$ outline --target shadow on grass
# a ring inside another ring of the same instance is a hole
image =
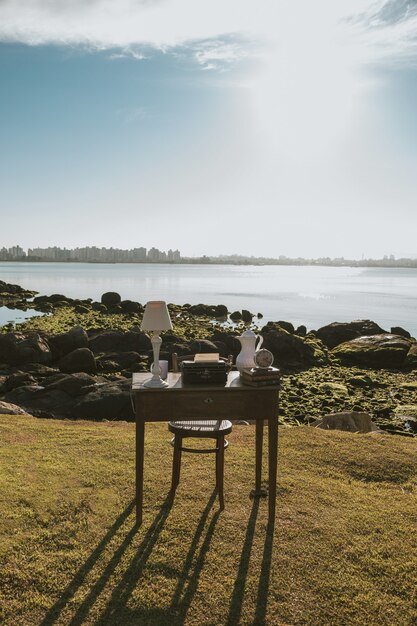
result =
[[[185,623],[191,605],[196,592],[220,513],[219,509],[209,516],[217,496],[214,490],[202,514],[194,533],[181,572],[170,572],[170,577],[174,576],[178,579],[169,607],[147,609],[139,607],[135,609],[128,606],[133,592],[139,583],[147,563],[163,528],[171,507],[171,501],[169,496],[164,502],[113,590],[105,608],[95,623],[103,626],[130,625],[142,623],[150,625],[166,625],[179,626]],[[105,551],[109,543],[135,509],[132,501],[119,516],[89,557],[81,567],[55,604],[47,614],[39,626],[54,626],[62,617],[62,613],[85,583],[88,576]],[[71,618],[66,622],[71,626],[80,626],[88,621],[88,615],[100,596],[105,590],[138,531],[138,526],[134,525],[122,539],[97,581],[87,588],[87,593]],[[227,625],[231,626],[240,623],[246,584],[260,501],[256,499],[253,504],[247,527],[227,618]],[[265,624],[271,565],[274,525],[270,523],[267,528],[258,587],[254,624]]]
[[[216,499],[216,491],[213,492],[202,514],[189,548],[182,571],[178,574],[178,582],[172,598],[170,607],[166,609],[131,609],[127,605],[132,593],[142,574],[146,559],[144,560],[140,550],[132,560],[124,574],[122,579],[113,592],[108,604],[97,623],[103,625],[137,624],[141,623],[166,625],[164,624],[176,625],[183,624],[195,593],[197,589],[200,576],[220,512],[216,511],[212,517],[197,555],[196,552],[198,544],[202,536],[211,510]]]
[[[120,515],[86,561],[78,571],[59,599],[49,611],[39,626],[51,626],[55,624],[64,609],[84,583],[86,578],[97,562],[114,536],[127,519],[134,509],[134,501],[132,501]],[[72,626],[83,624],[91,608],[106,586],[110,578],[139,529],[135,523],[115,552],[98,580],[91,588],[69,623]],[[171,508],[171,501],[168,497],[162,504],[161,508],[140,544],[139,551],[145,553],[148,557]]]
[[[134,501],[132,501],[119,516],[103,538],[85,562],[80,568],[64,591],[61,596],[51,608],[39,626],[50,626],[54,624],[62,611],[78,590],[83,584],[85,579],[96,563],[106,548],[110,541],[132,512],[134,508]]]
[[[253,502],[251,513],[248,522],[244,543],[242,549],[237,575],[234,586],[227,621],[227,626],[234,626],[240,623],[242,609],[253,541],[258,513],[259,507],[259,500],[257,497]],[[269,522],[267,528],[264,546],[260,575],[258,585],[257,599],[255,612],[255,616],[253,624],[260,625],[265,624],[272,554],[274,530],[274,522]]]

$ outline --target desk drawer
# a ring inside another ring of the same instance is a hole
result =
[[[137,398],[139,414],[148,421],[165,421],[169,419],[201,419],[205,417],[212,419],[255,419],[258,413],[262,413],[262,404],[256,391],[241,393],[228,390],[212,390],[204,391],[168,391],[164,394],[159,393],[157,398],[151,393],[138,394]],[[275,391],[276,404],[278,399]]]

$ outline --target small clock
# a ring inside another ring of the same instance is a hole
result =
[[[274,359],[273,354],[269,350],[265,349],[260,349],[254,354],[254,359],[256,367],[258,367],[262,369],[266,369],[272,366]]]

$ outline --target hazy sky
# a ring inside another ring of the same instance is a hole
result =
[[[269,256],[346,256],[417,255],[417,2],[401,0],[376,1],[358,0],[145,0],[0,0],[0,245],[49,246],[178,247],[184,255],[234,253]]]

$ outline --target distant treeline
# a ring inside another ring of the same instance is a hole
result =
[[[417,259],[385,257],[381,259],[364,259],[358,260],[339,258],[331,258],[327,257],[315,259],[281,257],[277,258],[261,257],[249,257],[237,255],[219,256],[204,256],[198,257],[183,257],[174,262],[177,264],[210,264],[233,265],[273,265],[296,266],[367,267],[408,268],[417,268]],[[37,256],[24,256],[12,259],[0,259],[3,262],[43,262],[78,263],[82,262],[97,263],[107,263],[110,261],[100,261],[60,260],[36,257]],[[172,264],[172,261],[162,260],[144,260],[142,261],[113,261],[113,263],[157,263]]]

